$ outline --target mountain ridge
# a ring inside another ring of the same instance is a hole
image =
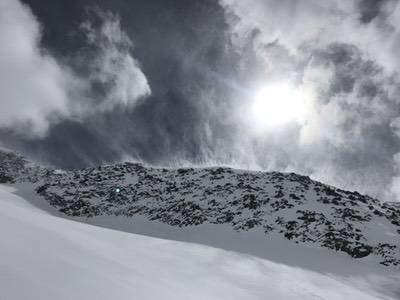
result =
[[[231,225],[233,230],[240,231],[261,230],[267,235],[272,232],[280,235],[296,243],[305,243],[311,246],[328,248],[346,253],[355,258],[374,257],[382,265],[395,267],[400,265],[400,207],[399,203],[383,202],[365,195],[340,189],[312,180],[308,177],[292,173],[248,171],[223,167],[170,169],[149,167],[136,163],[122,163],[70,171],[61,171],[36,165],[16,153],[0,151],[0,183],[9,183],[28,182],[34,186],[37,193],[60,212],[70,217],[79,217],[90,218],[102,215],[133,217],[140,215],[151,221],[156,220],[169,225],[181,227],[194,226],[206,223]]]

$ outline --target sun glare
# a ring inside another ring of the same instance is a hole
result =
[[[293,122],[302,123],[305,121],[306,111],[306,93],[302,90],[288,85],[282,84],[280,85],[273,85],[264,87],[257,92],[251,108],[253,117],[257,127],[261,129],[285,125],[285,124]]]

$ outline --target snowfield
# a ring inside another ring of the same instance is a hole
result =
[[[272,246],[257,253],[257,243],[243,246],[243,233],[232,232],[218,238],[206,236],[214,230],[204,227],[204,243],[216,245],[220,248],[186,242],[174,241],[115,230],[74,221],[57,216],[44,209],[46,204],[37,205],[36,200],[21,197],[22,192],[13,187],[0,184],[0,300],[29,299],[86,299],[297,299],[400,299],[399,272],[370,263],[366,260],[355,260],[348,256],[323,249],[315,249],[273,238],[265,239],[261,242]],[[165,237],[173,239],[174,235],[167,225],[148,221],[147,226],[138,218],[135,229],[147,234],[164,230]],[[115,217],[93,220],[118,229],[126,219]],[[201,226],[180,235],[175,232],[175,238],[189,241],[191,234],[201,236]],[[308,261],[314,261],[314,267],[307,268]],[[276,262],[281,247],[281,262]],[[242,252],[223,250],[219,248],[234,249]]]
[[[20,195],[31,201],[36,198],[36,205],[47,211],[51,205],[53,214],[63,217],[118,230],[150,236],[203,244],[223,249],[255,255],[262,258],[271,259],[271,253],[278,253],[273,257],[275,262],[301,264],[318,272],[326,272],[326,268],[322,270],[318,261],[302,258],[293,262],[282,260],[282,249],[291,249],[298,244],[313,248],[330,249],[333,256],[338,251],[363,262],[374,260],[377,265],[400,269],[400,203],[383,202],[354,191],[347,191],[330,186],[295,173],[259,172],[221,167],[168,169],[151,167],[129,162],[61,172],[57,170],[35,164],[17,153],[0,151],[0,183],[7,184],[17,187]],[[28,190],[28,195],[20,194],[24,188]],[[282,238],[292,244],[281,243]],[[271,246],[276,244],[280,244],[271,251]],[[328,270],[336,267],[330,264]]]

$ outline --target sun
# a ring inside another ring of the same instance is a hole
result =
[[[285,84],[276,84],[263,87],[256,93],[251,108],[251,114],[256,125],[259,129],[263,129],[280,126],[290,123],[303,123],[305,120],[307,112],[307,94],[301,89]]]

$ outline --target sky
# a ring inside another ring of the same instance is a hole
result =
[[[62,0],[0,0],[0,147],[18,150],[36,161],[62,168],[78,168],[128,160],[135,160],[154,165],[171,166],[227,165],[247,169],[301,173],[328,184],[365,193],[383,200],[400,200],[400,85],[398,49],[400,45],[400,6],[397,0],[154,0],[150,1]]]

